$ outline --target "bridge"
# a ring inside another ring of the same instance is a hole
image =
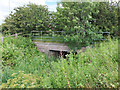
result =
[[[47,42],[38,42],[34,41],[34,42],[36,45],[39,51],[44,53],[48,55],[49,56],[53,55],[57,57],[61,57],[62,55],[64,58],[66,54],[69,54],[70,50],[68,46],[63,43]],[[60,55],[61,53],[61,56]]]
[[[70,53],[70,50],[68,46],[64,43],[63,38],[64,37],[61,37],[62,34],[63,36],[64,32],[62,31],[53,31],[55,32],[47,31],[32,31],[31,34],[31,38],[37,47],[39,51],[44,53],[48,55],[49,56],[53,55],[60,58],[61,57],[65,57],[65,55]],[[102,32],[102,34],[111,34],[108,32]],[[84,47],[80,49],[83,51],[85,51],[86,48]],[[59,33],[60,36],[57,36]]]

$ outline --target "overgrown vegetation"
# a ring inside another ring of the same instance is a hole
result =
[[[2,46],[1,50],[2,54],[2,64],[0,68],[2,68],[2,73],[0,73],[0,78],[2,75],[2,80],[0,80],[0,84],[2,88],[99,88],[97,87],[104,88],[116,88],[119,86],[118,73],[118,40],[113,38],[117,36],[118,30],[117,32],[118,26],[118,18],[120,14],[118,12],[118,3],[111,3],[107,2],[103,3],[99,2],[82,2],[78,3],[74,2],[59,2],[57,5],[57,12],[50,12],[46,6],[31,4],[31,3],[25,6],[14,8],[15,12],[10,14],[5,20],[5,23],[2,24],[2,28],[0,28],[0,31],[3,31],[3,35],[10,34],[19,33],[26,34],[30,34],[32,30],[37,31],[47,31],[51,32],[46,37],[52,36],[57,38],[54,39],[60,39],[60,37],[64,37],[62,40],[68,44],[75,49],[79,49],[83,46],[89,46],[85,52],[79,52],[76,56],[72,53],[66,56],[66,59],[62,58],[63,59],[54,59],[54,57],[49,57],[39,51],[30,38],[18,36],[17,38],[11,37],[5,37],[3,44],[1,39],[0,45]],[[100,42],[98,44],[90,45],[95,40],[104,39],[102,32],[109,32],[113,36],[111,41],[110,37],[108,41]],[[56,34],[51,31],[63,31],[62,35],[61,33]]]
[[[1,62],[2,58],[2,39],[0,39],[0,85],[2,82],[2,73],[1,75],[2,71],[2,60]],[[0,38],[2,38],[2,34],[0,32]]]
[[[71,54],[66,57],[68,58],[55,61],[51,61],[43,54],[38,51],[30,39],[27,39],[22,37],[18,37],[17,39],[11,37],[7,38],[6,38],[3,44],[3,56],[2,54],[3,62],[2,83],[3,88],[26,88],[31,87],[36,88],[34,87],[41,88],[84,88],[101,87],[114,88],[118,87],[118,46],[118,40],[109,40],[108,42],[104,42],[100,44],[95,44],[94,48],[93,49],[91,45],[84,53],[81,53],[81,52],[76,55]]]

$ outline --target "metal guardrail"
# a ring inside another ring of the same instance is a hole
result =
[[[55,33],[63,34],[63,31],[31,31],[31,39],[33,40],[46,41],[63,41],[63,37],[59,36],[60,37],[56,36],[53,36],[53,33],[55,35],[59,35]]]
[[[64,37],[60,36],[63,35],[64,36],[65,35],[64,31],[31,31],[31,34],[28,35],[30,36],[32,40],[45,41],[59,41],[60,43],[60,41],[64,42]],[[17,35],[21,35],[22,36],[27,35],[29,34],[17,33],[15,34],[3,37],[1,37],[2,41],[4,41],[4,38],[11,36],[13,36],[17,37]],[[92,32],[90,33],[103,34],[110,35],[110,32]],[[102,41],[107,39],[93,39],[93,41]],[[53,36],[54,33],[55,36]],[[59,35],[59,36],[58,37],[58,35]]]
[[[60,37],[55,36],[54,38],[53,35],[50,35],[54,33],[55,34],[56,33],[60,33],[56,35],[59,35],[61,33],[62,36],[64,33],[64,31],[31,31],[31,39],[34,40],[45,41],[62,41],[63,37],[60,36]],[[110,35],[110,32],[90,32],[93,33],[106,35]],[[93,41],[102,41],[107,39],[93,39]],[[45,37],[45,35],[46,35],[46,36]],[[57,40],[57,38],[58,38],[58,39]],[[62,40],[60,40],[60,39],[61,39]]]
[[[24,36],[25,35],[29,35],[30,36],[32,40],[43,41],[55,41],[64,42],[64,37],[60,36],[59,36],[56,35],[61,35],[65,35],[64,31],[31,31],[31,34],[29,34],[18,33],[11,35],[3,37],[3,35],[1,38],[3,43],[4,39],[4,38],[8,37],[13,36],[17,38],[18,35]],[[104,34],[109,35],[110,35],[110,32],[90,32],[93,33],[101,34],[106,35]],[[93,39],[93,43],[97,41],[105,41],[108,39],[103,39],[105,38],[101,39]],[[54,36],[51,34],[57,34],[55,35],[57,36]],[[34,34],[37,33],[37,35]],[[59,33],[60,34],[58,34],[58,33]]]

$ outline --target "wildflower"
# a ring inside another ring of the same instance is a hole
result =
[[[1,85],[2,88],[6,88],[7,86],[8,85],[4,83]]]
[[[19,84],[14,84],[14,86],[19,86]]]
[[[34,85],[32,86],[31,87],[31,88],[35,88],[37,86]]]
[[[22,79],[20,78],[22,77],[18,77],[18,80]]]
[[[23,84],[19,87],[24,88],[26,86]]]
[[[10,84],[9,80],[8,82],[7,80],[7,84]]]
[[[12,77],[16,75],[16,73],[14,73],[11,75]]]
[[[36,83],[32,82],[32,85]]]
[[[8,82],[12,81],[10,80],[12,79],[8,79]]]
[[[12,88],[15,87],[15,86],[16,85],[12,84],[8,87]]]
[[[30,76],[33,74],[28,74]]]
[[[24,80],[22,81],[23,83],[30,82],[28,80]]]
[[[24,73],[24,71],[19,71],[19,73]]]
[[[17,81],[17,78],[14,78],[15,81]]]

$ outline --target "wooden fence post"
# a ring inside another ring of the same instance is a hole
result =
[[[17,32],[15,35],[15,38],[17,38]]]

